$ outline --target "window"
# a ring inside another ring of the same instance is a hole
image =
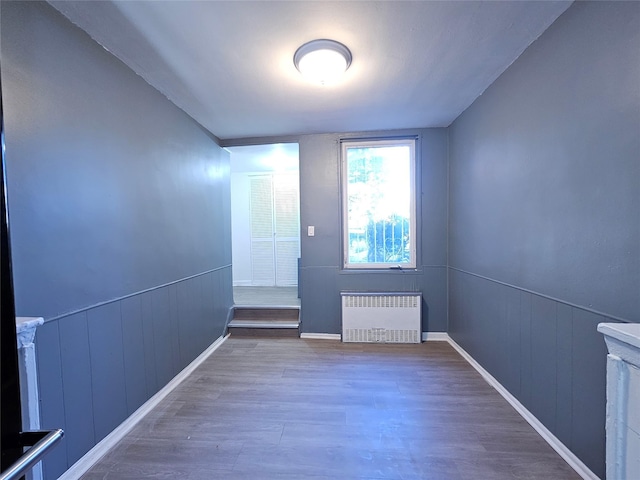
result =
[[[343,226],[344,268],[416,268],[415,173],[415,139],[395,139],[389,140],[342,142]]]

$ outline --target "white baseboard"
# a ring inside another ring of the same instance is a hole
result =
[[[449,335],[445,332],[422,332],[422,341],[448,341],[449,339]]]
[[[115,429],[68,469],[58,480],[77,480],[85,473],[118,443],[139,422],[185,379],[216,350],[217,350],[228,337],[228,335],[217,339],[203,352],[179,373],[166,385],[127,418]]]
[[[447,340],[456,351],[498,392],[538,433],[584,480],[599,480],[599,478],[572,452],[556,437],[504,387],[470,355],[447,334]]]
[[[341,335],[339,334],[321,333],[301,333],[299,338],[308,339],[314,339],[335,340],[341,340]]]

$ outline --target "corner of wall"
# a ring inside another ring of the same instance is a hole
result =
[[[447,165],[446,206],[446,246],[445,259],[446,257],[446,332],[449,332],[450,317],[449,306],[449,294],[450,288],[449,275],[450,259],[449,257],[450,245],[450,171],[451,158],[450,151],[450,129],[453,123],[445,128],[447,140],[447,152],[446,150]]]

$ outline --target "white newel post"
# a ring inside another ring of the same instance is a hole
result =
[[[23,423],[23,431],[29,431],[40,430],[40,416],[37,371],[34,340],[37,327],[44,323],[43,318],[35,317],[16,317],[16,324],[21,399]],[[38,480],[42,480],[42,465],[40,461],[31,471],[27,476],[27,479]]]
[[[640,324],[600,323],[597,330],[604,335],[608,350],[607,363],[606,449],[606,480],[623,480],[640,479]]]

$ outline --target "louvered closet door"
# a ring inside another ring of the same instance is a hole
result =
[[[290,286],[297,285],[298,280],[297,263],[300,248],[299,231],[299,220],[298,177],[292,174],[279,174],[273,176],[275,231],[276,281],[277,286]]]
[[[252,284],[260,286],[271,286],[275,284],[274,232],[273,198],[272,187],[272,176],[254,176],[250,178],[251,212],[251,250]]]

